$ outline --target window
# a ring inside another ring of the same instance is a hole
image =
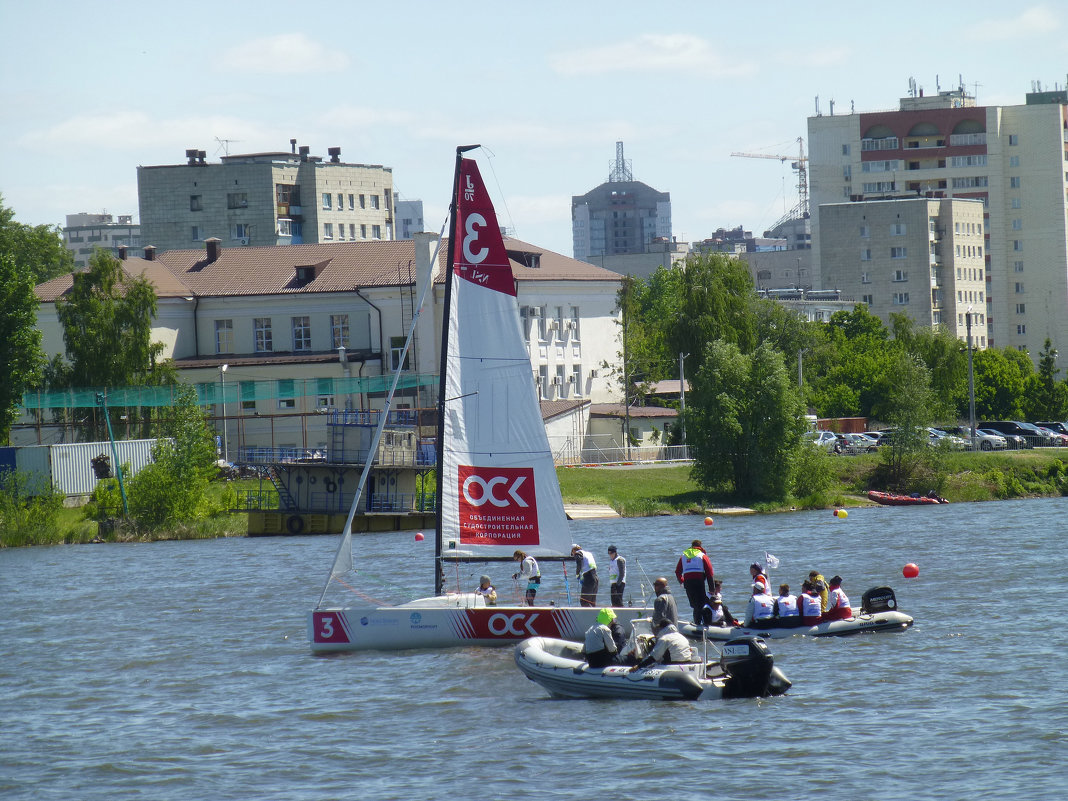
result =
[[[201,211],[203,208],[201,195],[191,195],[189,199],[190,203],[190,211]]]
[[[1008,138],[1008,142],[1010,146],[1014,146],[1018,145],[1018,135],[1014,134],[1010,134]]]
[[[256,383],[253,381],[240,381],[239,385],[241,401],[241,408],[244,410],[256,410]]]
[[[1022,208],[1022,203],[1020,198],[1011,198],[1011,209],[1018,210]]]
[[[379,209],[379,195],[370,195],[370,209]]]
[[[1024,284],[1021,282],[1015,282],[1014,286],[1014,290],[1016,294],[1020,294],[1024,292]]]
[[[1024,261],[1013,261],[1013,271],[1017,273],[1022,273],[1024,270]]]
[[[871,282],[870,274],[867,272],[861,272],[861,282],[866,284]]]
[[[381,239],[381,225],[372,225],[372,239]]]
[[[952,178],[952,187],[955,189],[963,189],[981,187],[988,187],[988,178],[985,176],[979,176],[977,177]]]
[[[843,165],[843,180],[847,181],[851,181],[851,165],[847,164],[848,165]]]
[[[1022,230],[1022,218],[1017,218],[1012,220],[1011,224],[1012,230]]]
[[[215,341],[217,354],[230,354],[234,352],[234,345],[233,322],[231,319],[215,320]]]
[[[395,336],[390,339],[391,348],[390,363],[390,369],[396,372],[407,337],[399,336]],[[410,354],[406,354],[404,359],[403,370],[410,370]]]
[[[330,210],[332,207],[332,197],[331,193],[322,193],[322,208],[325,210]]]
[[[292,317],[293,351],[311,351],[311,336],[310,317],[306,316]]]
[[[892,297],[892,303],[895,305],[909,305],[909,293],[905,292],[903,293],[894,293]]]
[[[898,137],[886,137],[885,138],[873,139],[874,138],[861,139],[862,151],[888,150],[898,149]]]
[[[842,156],[849,156],[851,148],[850,144],[842,144]]]
[[[1016,328],[1018,335],[1026,335],[1026,324],[1018,324]]]
[[[191,239],[194,241],[203,241],[203,231],[201,226],[195,225],[191,227]]]
[[[548,369],[546,365],[540,365],[538,371],[539,396],[543,398],[548,394]]]
[[[279,236],[292,237],[292,221],[288,219],[279,219],[278,222],[277,232]]]
[[[861,296],[861,302],[866,304],[870,306],[873,302],[873,295],[869,294],[865,294]]]
[[[580,365],[573,365],[572,374],[569,380],[572,385],[574,394],[579,395],[583,394],[583,388],[582,371]]]
[[[862,173],[891,172],[898,170],[900,167],[900,160],[888,160],[886,161],[867,161],[862,163]]]
[[[247,208],[248,206],[247,193],[243,192],[227,193],[227,209]]]
[[[580,309],[576,306],[572,306],[571,309],[570,329],[571,336],[573,340],[578,340],[580,331]]]
[[[1021,180],[1020,176],[1011,176],[1010,179],[1010,188],[1021,188]]]
[[[248,240],[250,236],[250,224],[244,223],[237,223],[230,226],[230,236],[231,240]]]
[[[338,223],[337,237],[340,241],[345,239],[345,223]]]
[[[293,379],[282,379],[277,382],[278,409],[291,409],[295,408],[295,394],[294,385],[295,383]]]
[[[872,252],[870,248],[866,248],[861,250],[861,261],[871,261],[872,257]]]
[[[894,271],[892,281],[897,282],[904,282],[908,280],[908,273],[904,270],[898,269]]]
[[[332,240],[334,235],[333,223],[324,223],[324,239]]]
[[[276,184],[276,202],[281,205],[287,205],[300,206],[299,186],[295,185],[281,184]]]
[[[359,194],[359,207],[362,209],[366,208],[366,199],[364,194]]]
[[[360,231],[361,231],[360,235],[362,239],[367,239],[367,228],[366,224],[360,224]]]
[[[903,223],[895,223],[890,225],[890,234],[893,236],[902,236],[906,234],[906,225]]]
[[[254,330],[254,340],[255,352],[273,352],[273,345],[271,327],[271,318],[256,318],[253,320]]]
[[[865,238],[870,238],[870,227],[866,224],[864,224],[859,227],[859,231],[860,237]]]
[[[865,193],[873,193],[890,192],[895,191],[896,186],[896,182],[890,181],[886,182],[866,182],[862,184],[862,191]]]
[[[1015,306],[1016,314],[1025,314],[1025,304],[1020,303]]]
[[[349,210],[354,210],[355,206],[355,195],[351,193],[348,196],[348,206]]]
[[[333,378],[317,378],[316,408],[330,408],[335,406],[334,391],[334,383]]]
[[[337,211],[344,211],[344,197],[342,193],[337,193]]]
[[[892,259],[903,259],[907,258],[907,247],[892,247],[890,250],[890,255]]]
[[[349,223],[349,238],[355,241],[356,237],[356,225],[353,223]]]
[[[1023,244],[1022,240],[1013,240],[1012,244],[1013,246],[1013,250],[1018,252],[1023,250]]]
[[[347,314],[340,314],[336,315],[331,315],[331,325],[332,347],[335,349],[349,346],[349,318]]]
[[[1016,168],[1020,167],[1020,156],[1010,156],[1009,161],[1009,168]]]
[[[987,166],[987,157],[984,153],[979,155],[959,156],[954,156],[949,159],[949,167],[964,167]]]

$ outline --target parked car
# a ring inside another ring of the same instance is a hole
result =
[[[1031,448],[1046,444],[1046,437],[1036,430],[1028,429],[1021,423],[1017,421],[985,421],[981,423],[982,430],[990,430],[1003,435],[1012,434],[1023,438],[1027,443],[1022,447]]]
[[[841,433],[836,435],[843,452],[850,454],[857,454],[871,452],[875,452],[878,446],[875,441],[859,433]]]
[[[985,451],[1008,449],[1009,444],[1005,436],[991,432],[984,432],[977,427],[974,442],[971,437],[970,427],[959,426],[945,428],[949,434],[962,438],[966,444],[972,443],[974,448]]]
[[[981,428],[977,428],[977,435],[981,434],[990,435],[1003,438],[1005,440],[1007,449],[1024,449],[1032,447],[1024,435],[1016,434],[1004,433],[990,429]]]
[[[1023,422],[1019,422],[1018,425],[1027,431],[1034,439],[1035,446],[1042,447],[1049,447],[1059,444],[1054,436],[1052,436],[1052,432],[1045,431],[1033,423]]]
[[[839,444],[836,436],[833,432],[825,431],[814,431],[805,432],[804,438],[811,442],[815,445],[829,452],[841,452],[841,447]]]
[[[968,446],[968,442],[960,437],[951,434],[944,430],[932,427],[927,427],[926,430],[928,434],[928,444],[932,446],[944,446],[959,450],[965,450]]]
[[[878,445],[884,444],[884,439],[886,432],[882,431],[866,431],[863,435],[873,440]]]
[[[1051,444],[1058,447],[1068,446],[1068,435],[1039,424],[1035,424],[1037,428],[1051,439]]]
[[[1056,422],[1058,421],[1049,422],[1037,421],[1035,424],[1041,427],[1063,434],[1068,435],[1068,423],[1064,422]]]

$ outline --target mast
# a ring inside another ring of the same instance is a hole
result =
[[[459,190],[459,180],[463,153],[481,147],[476,145],[457,146],[450,211],[449,235],[447,250],[439,374],[439,391],[437,415],[438,435],[436,474],[436,516],[435,573],[435,596],[441,596],[444,582],[443,567],[443,515],[444,455],[443,448],[445,423],[446,375],[448,356],[448,337],[451,306],[454,265],[454,256],[456,237],[455,225],[457,213]]]

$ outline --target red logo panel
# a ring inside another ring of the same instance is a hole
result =
[[[514,546],[539,544],[536,496],[533,468],[480,467],[460,465],[458,469],[459,495],[459,530],[461,543]]]
[[[514,640],[537,636],[560,638],[563,633],[552,611],[548,609],[531,609],[527,611],[518,611],[513,608],[497,610],[490,607],[465,610],[473,639],[493,639]]]

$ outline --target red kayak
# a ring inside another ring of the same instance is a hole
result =
[[[943,498],[922,496],[902,495],[877,491],[869,491],[868,494],[869,499],[882,505],[934,505],[949,502]]]

